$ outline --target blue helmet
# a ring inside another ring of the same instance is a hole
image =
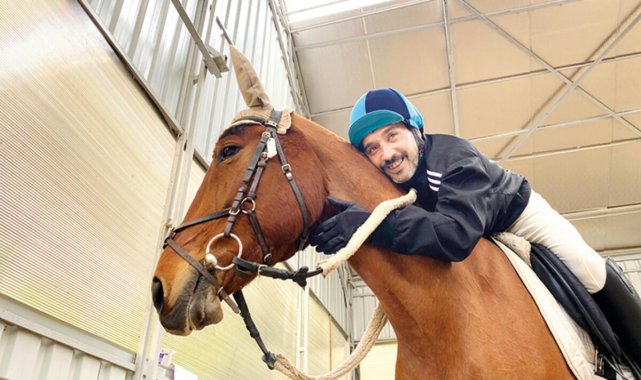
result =
[[[362,141],[368,134],[384,126],[402,121],[407,127],[419,129],[422,133],[424,124],[422,115],[416,108],[405,96],[395,89],[388,88],[370,90],[360,97],[354,106],[351,112],[348,132],[350,143],[359,149],[362,149]]]

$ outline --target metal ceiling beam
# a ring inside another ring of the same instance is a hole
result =
[[[435,1],[436,0],[416,0],[384,8],[378,9],[374,11],[367,12],[357,15],[320,23],[307,26],[292,30],[292,33],[300,32],[313,29],[345,22],[355,20],[360,18],[364,19],[366,17],[378,14],[396,10],[401,9],[412,6]],[[311,8],[318,8],[326,5],[313,7]]]
[[[202,55],[209,72],[218,78],[222,77],[221,72],[227,71],[228,69],[224,63],[224,59],[215,60],[214,57],[222,57],[222,54],[216,51],[212,48],[208,48],[206,44],[203,41],[184,8],[180,2],[180,0],[171,0],[183,23],[189,32],[196,46]],[[222,62],[222,66],[218,65]]]
[[[551,74],[550,70],[544,68],[542,69],[534,70],[527,72],[493,78],[465,83],[458,86],[459,89],[463,89],[475,87],[482,85],[491,84],[530,77]],[[608,63],[637,58],[641,57],[641,52],[636,52],[605,58],[603,59],[602,63]],[[594,61],[590,60],[585,62],[565,65],[553,67],[554,70],[559,72],[569,70],[586,67],[592,64]]]
[[[447,51],[448,72],[449,76],[450,92],[451,106],[454,130],[454,136],[460,136],[459,115],[457,97],[454,61],[450,30],[449,29],[449,20],[447,0],[441,0],[441,3],[443,15],[443,27],[445,36]]]
[[[521,155],[517,156],[512,156],[504,161],[514,161],[538,158],[577,152],[611,147],[631,144],[641,142],[641,138],[632,138],[630,139],[620,140],[612,142],[583,146],[579,146],[574,148],[561,149],[549,151],[530,154]],[[494,160],[498,160],[498,157],[495,157]]]
[[[601,208],[597,209],[573,212],[563,213],[562,214],[565,218],[571,221],[590,219],[599,218],[610,216],[616,216],[641,213],[641,203],[637,203],[626,205]]]
[[[531,57],[566,84],[553,95],[524,128],[525,132],[515,140],[510,142],[503,150],[499,162],[503,162],[513,154],[545,119],[549,116],[574,89],[578,89],[578,91],[594,104],[612,116],[639,136],[641,136],[641,130],[628,121],[619,116],[614,116],[614,111],[582,88],[578,86],[618,43],[638,22],[641,14],[634,16],[641,7],[641,5],[637,6],[623,22],[617,27],[617,31],[608,37],[594,54],[596,57],[591,64],[581,69],[573,76],[577,80],[573,81],[562,74],[543,59],[511,35],[464,0],[458,0],[462,5],[476,16],[484,21],[487,25]],[[624,29],[620,28],[630,20],[632,20]]]
[[[371,51],[371,45],[369,40],[365,40],[365,45],[367,53],[367,61],[370,72],[370,76],[371,80],[370,88],[378,88],[377,83],[376,76],[373,64],[373,59]],[[364,18],[362,18],[361,23],[364,33],[368,34],[367,25]]]
[[[537,76],[551,74],[546,68],[537,70],[505,76],[492,78],[478,81],[463,83],[456,86],[457,90],[461,90],[491,84]],[[445,87],[426,91],[423,91],[411,94],[406,94],[407,98],[411,99],[443,93],[450,91],[449,87]],[[616,62],[629,59],[633,59],[641,57],[641,52],[637,52],[606,58],[601,63],[607,63]],[[574,69],[589,66],[593,61],[578,63],[555,67],[555,71],[561,71]],[[311,115],[313,117],[339,112],[351,109],[351,106],[316,112]]]
[[[526,133],[521,135],[507,146],[500,158],[498,162],[502,162],[509,158],[525,141],[531,134],[561,103],[592,71],[618,43],[636,24],[641,18],[639,11],[641,7],[640,3],[617,28],[618,29],[604,41],[593,55],[596,55],[591,64],[584,69],[580,69],[573,77],[574,81],[566,78],[561,74],[556,71],[548,64],[537,56],[529,49],[525,47],[513,37],[464,0],[459,0],[462,5],[469,11],[473,13],[479,18],[483,20],[486,24],[520,48],[531,52],[531,56],[536,59],[553,73],[560,75],[564,78],[566,85],[553,95],[525,127]],[[635,127],[633,128],[641,134],[641,132]]]
[[[326,3],[315,5],[316,6],[311,6],[307,8],[302,8],[294,11],[288,12],[286,12],[287,16],[308,11],[325,7],[345,2],[350,0],[337,0]]]
[[[300,50],[316,48],[346,43],[389,36],[404,33],[443,26],[443,21],[429,23],[406,28],[402,28],[391,31],[375,33],[368,35],[357,36],[298,46],[294,49]],[[572,2],[581,1],[579,0],[556,0],[548,2],[513,8],[501,11],[485,13],[484,15],[488,17],[495,17],[512,14],[517,14],[525,12],[557,6]],[[476,16],[471,15],[457,18],[450,20],[450,25],[465,22],[477,20]],[[290,32],[295,33],[303,31],[302,29],[295,29]],[[350,20],[341,19],[341,22]],[[357,17],[363,17],[362,14]]]
[[[612,117],[613,115],[609,114],[600,115],[557,123],[539,126],[537,130],[558,128],[579,125],[601,120],[604,120]],[[516,130],[518,131],[513,131],[501,133],[480,137],[467,139],[471,142],[477,142],[486,141],[508,137],[514,137],[526,133],[526,130]],[[618,112],[614,114],[616,116],[623,116],[641,112],[641,108]]]
[[[626,256],[630,255],[631,257],[625,259],[641,259],[641,247],[627,247],[629,248],[606,249],[597,251],[600,255],[605,256]],[[634,257],[638,255],[640,257]],[[623,270],[627,273],[628,271]]]

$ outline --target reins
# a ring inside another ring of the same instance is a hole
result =
[[[293,176],[291,167],[287,161],[278,137],[277,130],[281,116],[281,111],[272,110],[269,117],[265,119],[249,116],[239,119],[261,124],[266,127],[256,147],[254,155],[245,172],[242,183],[229,207],[184,223],[170,230],[165,240],[163,247],[169,246],[202,276],[215,287],[219,286],[211,272],[215,270],[224,271],[236,266],[236,274],[243,278],[247,278],[254,274],[282,280],[291,280],[303,288],[307,285],[307,279],[320,274],[326,276],[355,253],[387,215],[393,210],[414,203],[417,194],[412,191],[404,196],[383,202],[378,206],[366,221],[356,232],[348,244],[331,258],[317,264],[317,269],[310,271],[308,267],[302,267],[295,271],[272,268],[272,257],[255,214],[257,189],[260,179],[269,159],[278,155],[282,170],[294,194],[302,215],[304,228],[298,244],[298,251],[302,250],[307,242],[309,231],[309,217],[302,194]],[[253,320],[241,289],[233,292],[233,301],[221,286],[218,290],[218,296],[229,305],[234,312],[242,316],[245,326],[263,353],[262,359],[270,369],[276,369],[292,379],[309,380],[333,379],[346,373],[355,367],[361,361],[372,346],[387,320],[379,304],[362,338],[350,356],[334,370],[324,375],[311,377],[299,371],[284,356],[275,354],[267,349]],[[175,242],[174,238],[179,232],[191,227],[227,216],[227,223],[223,233],[216,235],[208,242],[205,257],[201,262],[197,261]],[[259,264],[242,258],[242,241],[231,231],[239,214],[247,215],[263,255],[263,263]],[[238,245],[238,253],[227,266],[220,266],[216,257],[211,251],[212,244],[220,238],[234,238]]]

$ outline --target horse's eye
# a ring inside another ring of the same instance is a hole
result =
[[[230,145],[222,148],[221,152],[220,152],[218,161],[221,162],[225,160],[234,155],[240,151],[240,146]]]

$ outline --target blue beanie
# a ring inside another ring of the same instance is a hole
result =
[[[363,139],[370,133],[380,128],[393,123],[402,122],[409,127],[419,129],[422,133],[423,129],[423,118],[420,113],[416,108],[405,96],[395,89],[389,88],[370,90],[360,97],[355,104],[351,112],[348,133],[351,144],[360,149]]]

